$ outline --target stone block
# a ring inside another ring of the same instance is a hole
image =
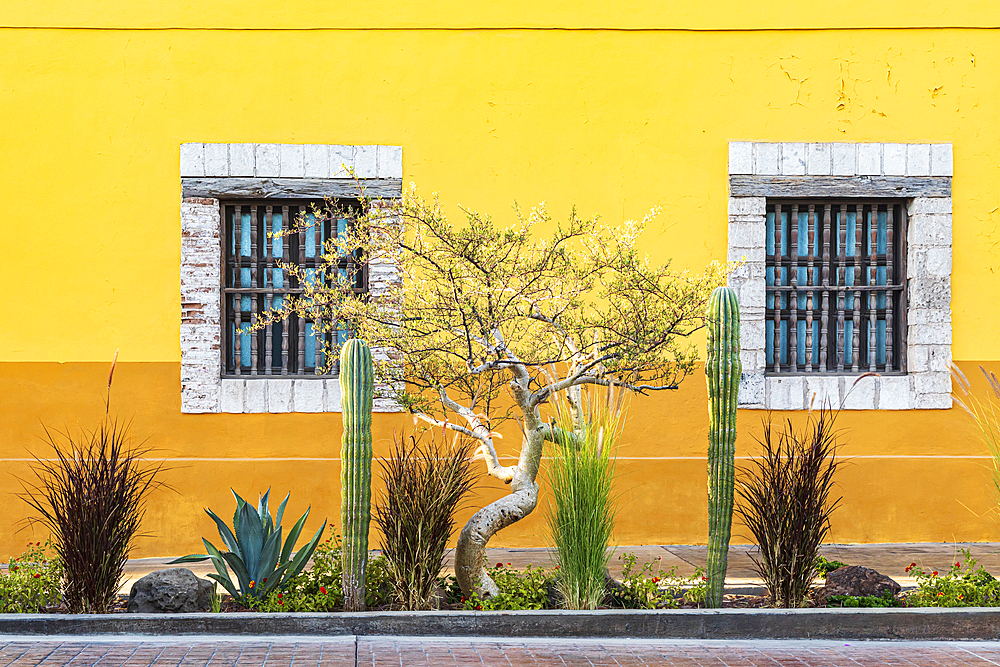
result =
[[[844,409],[853,410],[866,410],[875,409],[876,405],[876,396],[877,378],[872,376],[860,378],[845,377],[842,400]]]
[[[751,407],[763,407],[765,394],[765,377],[763,372],[744,372],[741,377],[738,394],[738,406],[742,408]]]
[[[229,148],[227,144],[214,143],[204,144],[205,160],[205,177],[226,177],[230,175],[229,170]]]
[[[882,171],[883,175],[896,176],[901,176],[906,174],[906,162],[907,144],[883,144],[883,158]]]
[[[833,143],[831,146],[831,151],[833,167],[833,175],[840,175],[853,176],[858,174],[858,157],[857,144],[849,143]]]
[[[303,153],[303,158],[304,176],[307,178],[329,178],[329,155],[328,146],[315,144],[302,145]]]
[[[876,143],[864,143],[858,145],[858,160],[857,175],[880,175],[882,168],[882,144]]]
[[[909,344],[907,351],[907,370],[911,373],[938,372],[950,372],[951,360],[950,345],[940,344]]]
[[[931,175],[930,162],[930,144],[907,144],[906,169],[906,175],[911,176],[927,176]]]
[[[952,198],[948,197],[917,197],[909,201],[908,210],[909,215],[930,214],[952,214],[953,210],[952,205]]]
[[[910,308],[907,312],[907,324],[912,325],[935,324],[950,324],[952,320],[950,311],[942,309]]]
[[[907,343],[910,345],[951,345],[952,329],[951,324],[924,324],[922,325],[909,325],[908,330]]]
[[[229,379],[223,379],[221,382],[220,405],[220,411],[224,413],[244,413],[243,399],[245,380]]]
[[[730,216],[760,216],[762,219],[766,212],[766,198],[762,197],[729,197],[728,212]],[[759,223],[764,224],[763,218]]]
[[[786,175],[804,175],[806,172],[806,144],[802,143],[781,143],[781,174]]]
[[[953,176],[953,148],[951,143],[946,144],[932,144],[930,148],[930,167],[932,176]]]
[[[304,157],[303,145],[295,144],[279,144],[279,176],[287,178],[300,178],[305,176]]]
[[[878,409],[903,410],[912,409],[912,393],[909,376],[883,376],[878,380],[879,394]]]
[[[950,246],[952,242],[952,216],[948,214],[914,214],[910,218],[908,241],[911,247],[933,245]]]
[[[917,309],[925,309],[950,310],[951,290],[950,277],[921,276],[910,280],[908,295],[910,308]]]
[[[765,307],[766,287],[764,280],[753,280],[745,283],[741,286],[737,298],[741,308],[745,306],[749,308],[756,307],[761,308]]]
[[[277,144],[255,144],[255,176],[262,177],[278,177],[280,174],[280,146]]]
[[[910,254],[912,258],[912,264],[908,262],[907,271],[909,277],[932,276],[950,276],[952,271],[952,254],[951,247],[937,247],[914,248]]]
[[[355,167],[355,151],[353,146],[339,145],[328,145],[329,157],[328,156],[330,178],[344,178],[348,177],[348,169]]]
[[[262,378],[251,378],[246,380],[244,392],[244,413],[262,413],[267,412],[267,381]]]
[[[255,173],[255,145],[250,143],[241,143],[237,144],[229,144],[229,175],[235,177],[252,177]]]
[[[370,145],[364,146],[356,146],[356,151],[354,157],[354,167],[358,178],[377,178],[377,146]]]
[[[751,223],[743,222],[731,222],[728,226],[728,243],[729,247],[748,248],[765,247],[765,240],[766,228],[763,216],[761,216],[759,220]]]
[[[729,142],[729,174],[744,174],[748,175],[753,173],[753,144],[750,142]]]
[[[295,379],[293,388],[294,400],[293,408],[294,412],[316,413],[324,411],[324,388],[322,379]]]
[[[945,394],[950,396],[952,389],[952,377],[950,372],[924,372],[920,373],[914,373],[910,376],[912,380],[914,393],[918,395],[929,394]]]
[[[953,400],[951,394],[918,394],[914,396],[914,409],[950,409],[953,405]]]
[[[765,349],[765,323],[762,318],[750,318],[743,315],[741,319],[740,335],[742,348],[748,350],[761,350]]]
[[[271,378],[266,380],[268,401],[267,402],[268,412],[273,413],[286,413],[292,411],[292,392],[293,380],[289,379],[277,379]]]
[[[379,178],[402,178],[403,173],[402,164],[402,146],[377,146],[377,174]]]
[[[201,177],[205,176],[204,165],[204,144],[200,143],[184,143],[180,145],[180,176]]]
[[[831,175],[833,166],[832,163],[832,153],[831,144],[827,143],[812,143],[807,146],[807,173],[811,175]]]
[[[754,174],[761,175],[776,175],[780,174],[780,144],[774,143],[754,143]]]
[[[839,407],[841,401],[840,390],[841,378],[836,376],[815,375],[806,377],[806,406],[811,409],[817,410],[825,406],[835,409]]]
[[[805,382],[803,377],[799,376],[792,377],[766,377],[765,403],[767,408],[773,410],[803,410],[806,406],[804,398]]]

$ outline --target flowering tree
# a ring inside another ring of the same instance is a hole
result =
[[[326,243],[321,271],[288,268],[306,289],[302,297],[286,301],[283,309],[269,314],[272,319],[292,313],[319,322],[321,331],[341,322],[371,345],[375,356],[377,390],[425,422],[473,438],[489,474],[510,485],[510,494],[477,511],[461,531],[456,552],[456,575],[465,594],[493,595],[498,589],[483,566],[486,544],[494,534],[531,513],[537,504],[539,486],[536,480],[545,440],[554,440],[554,426],[543,419],[540,408],[554,393],[583,385],[615,385],[640,393],[674,388],[693,369],[697,356],[687,337],[702,325],[708,294],[724,280],[724,268],[714,264],[703,274],[694,275],[651,264],[637,249],[637,242],[649,218],[611,227],[594,218],[583,220],[574,211],[565,224],[554,224],[541,206],[525,214],[515,207],[513,226],[500,229],[486,216],[466,210],[467,224],[458,227],[448,220],[437,201],[427,202],[410,189],[397,201],[363,201],[350,230]],[[498,455],[498,425],[515,418],[524,434],[517,463],[503,466]],[[371,266],[371,295],[367,300],[353,297],[355,262],[344,262],[345,257],[363,257]]]

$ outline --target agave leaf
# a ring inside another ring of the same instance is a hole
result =
[[[232,596],[234,600],[241,600],[241,597],[232,583],[228,578],[224,578],[214,573],[208,573],[208,578],[212,579],[221,584],[226,591]]]
[[[211,558],[211,556],[203,554],[191,554],[173,560],[168,562],[167,564],[178,564],[185,563],[200,562]]]
[[[210,509],[206,507],[206,513],[214,520],[217,525],[220,536],[226,548],[230,551],[241,555],[239,545],[236,538],[233,533],[220,517],[219,517]]]
[[[285,508],[290,496],[290,492],[280,504],[276,514],[275,523],[275,528],[280,529]]]
[[[246,503],[241,506],[240,517],[240,528],[238,534],[242,552],[242,559],[248,572],[256,572],[264,542],[262,522],[254,507]]]
[[[273,523],[269,509],[269,498],[270,488],[259,498],[258,509],[258,514],[262,521],[264,539],[266,540],[270,535],[273,530]]]
[[[286,574],[286,580],[293,578],[299,574],[311,557],[317,546],[324,530],[326,526],[326,520],[307,545],[298,551],[295,556],[290,562]]]
[[[261,552],[260,559],[256,566],[257,569],[256,574],[257,581],[261,581],[266,577],[270,580],[277,562],[281,546],[280,537],[280,531],[272,533],[265,542]]]
[[[280,562],[284,563],[289,560],[295,543],[297,540],[310,511],[311,505],[291,529],[286,540],[281,553]]]
[[[203,538],[203,542],[211,557],[212,562],[219,576],[229,583],[232,587],[232,582],[226,565],[226,561],[221,553],[209,542]],[[239,599],[238,594],[235,598]]]
[[[239,583],[239,587],[241,594],[241,599],[245,598],[253,592],[249,582],[254,581],[249,575],[244,563],[234,554],[230,553],[222,554],[225,561],[233,570]]]
[[[235,491],[231,489],[237,503],[236,509],[234,513],[233,526],[233,532],[238,534],[239,530],[239,517],[242,506],[247,502],[239,496]]]

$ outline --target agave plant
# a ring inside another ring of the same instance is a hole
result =
[[[192,554],[173,560],[170,564],[200,562],[211,558],[218,574],[207,575],[224,587],[234,599],[245,606],[251,606],[254,601],[262,599],[271,591],[283,589],[291,579],[300,573],[313,554],[325,528],[326,521],[308,543],[293,555],[292,551],[311,509],[307,509],[290,531],[283,545],[281,521],[290,494],[282,501],[273,520],[268,508],[269,489],[260,499],[256,509],[233,491],[237,503],[232,530],[210,508],[205,511],[216,523],[222,540],[228,552],[222,553],[207,540],[202,538],[208,554]],[[229,573],[230,567],[238,580],[234,583]]]

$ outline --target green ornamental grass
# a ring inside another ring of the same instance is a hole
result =
[[[587,391],[577,387],[561,394],[553,402],[553,425],[557,431],[549,471],[549,478],[553,499],[548,520],[548,528],[555,547],[559,573],[556,585],[568,609],[595,609],[601,604],[606,594],[610,542],[615,522],[615,506],[612,489],[615,468],[613,451],[620,439],[625,412],[622,394],[610,386],[605,390]]]

